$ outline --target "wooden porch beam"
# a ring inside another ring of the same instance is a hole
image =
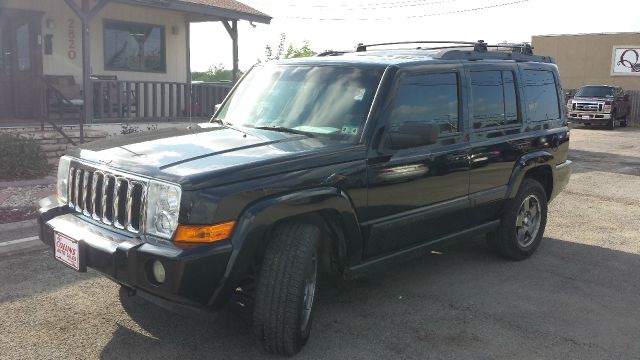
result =
[[[232,72],[233,76],[233,82],[235,83],[239,78],[239,62],[238,39],[238,24],[237,20],[231,20],[231,24],[227,21],[221,21],[226,30],[231,38],[232,42],[232,46],[233,68]]]

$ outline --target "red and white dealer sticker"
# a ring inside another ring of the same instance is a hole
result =
[[[55,258],[65,264],[69,266],[78,271],[80,270],[79,243],[78,241],[62,234],[56,232],[54,235],[54,240]]]

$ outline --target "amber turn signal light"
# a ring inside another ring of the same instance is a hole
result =
[[[235,221],[226,222],[214,225],[178,225],[174,238],[174,242],[191,243],[211,243],[228,239],[235,225]]]

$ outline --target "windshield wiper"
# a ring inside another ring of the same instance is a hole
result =
[[[312,133],[304,131],[289,128],[280,126],[251,126],[256,129],[269,130],[280,132],[292,133],[293,134],[304,135],[311,138],[316,137]]]

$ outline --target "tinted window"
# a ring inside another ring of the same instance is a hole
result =
[[[518,119],[517,100],[513,73],[509,71],[479,71],[477,72],[471,72],[472,100],[473,118],[472,124],[474,129],[488,128],[518,123]]]
[[[145,72],[160,72],[165,71],[165,39],[164,28],[160,26],[109,21],[105,22],[104,35],[104,54],[105,68],[111,70],[125,70]]]
[[[407,76],[402,80],[389,115],[390,130],[397,130],[404,122],[422,122],[439,124],[441,134],[453,133],[458,131],[458,96],[457,77],[456,73],[442,73]]]
[[[529,121],[542,121],[560,118],[558,95],[553,73],[549,71],[531,70],[523,70],[525,93],[527,101],[527,115]]]

